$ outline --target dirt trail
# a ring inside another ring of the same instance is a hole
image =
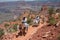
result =
[[[46,23],[42,24],[38,24],[40,25],[38,27],[34,27],[30,26],[26,35],[24,36],[20,36],[17,38],[12,40],[30,40],[28,39],[32,37],[31,36],[35,33],[36,33],[36,31],[42,27],[44,25],[46,25]]]

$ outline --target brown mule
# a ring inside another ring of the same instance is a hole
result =
[[[17,36],[16,34],[16,37],[23,36],[24,34],[24,37],[26,33],[25,30],[26,29],[23,24],[20,24],[19,27],[19,32]]]

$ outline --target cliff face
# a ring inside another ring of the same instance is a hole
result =
[[[31,40],[58,40],[58,37],[60,33],[60,30],[59,29],[60,27],[55,28],[53,27],[55,26],[51,26],[47,27],[49,26],[45,26],[43,27],[36,32],[30,39]]]

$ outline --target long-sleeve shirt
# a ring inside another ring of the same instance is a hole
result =
[[[24,19],[26,20],[22,20],[23,23],[27,23],[27,18]]]

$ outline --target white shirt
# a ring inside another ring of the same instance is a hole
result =
[[[27,21],[27,18],[25,18],[25,21]]]
[[[38,17],[35,19],[39,20],[41,18]]]
[[[29,25],[30,24],[24,23],[25,27],[28,27]]]
[[[38,24],[39,21],[35,19],[32,21],[37,24]]]
[[[27,18],[24,18],[26,19],[21,21],[24,22],[26,23],[27,22]]]

